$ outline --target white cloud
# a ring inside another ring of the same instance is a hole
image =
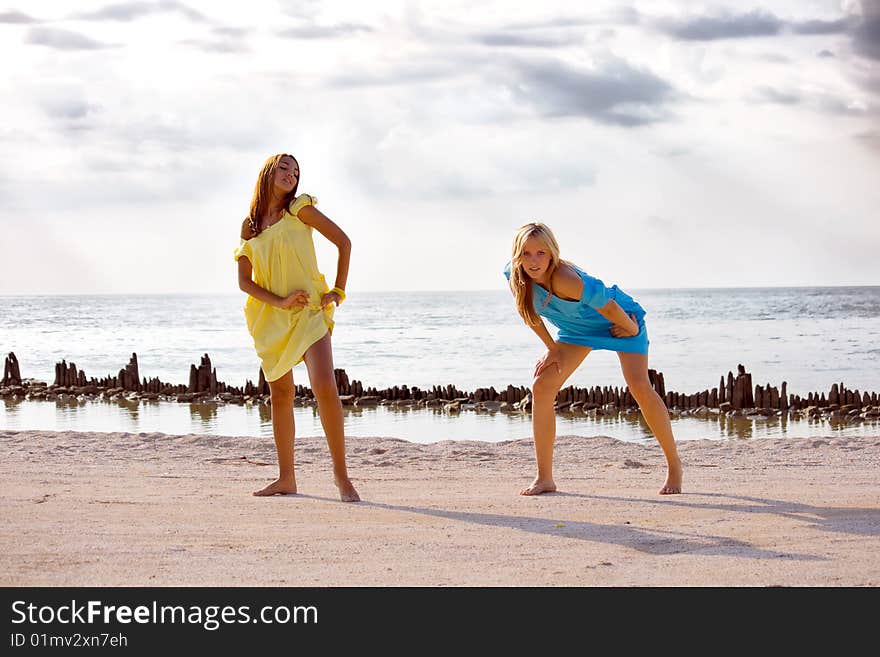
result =
[[[44,27],[35,27],[30,29],[26,37],[26,42],[65,51],[94,50],[113,47],[113,44],[98,41],[78,32],[72,30]]]
[[[537,217],[556,229],[568,257],[623,286],[878,283],[876,214],[880,196],[875,181],[880,154],[876,123],[880,90],[872,48],[874,4],[781,0],[743,7],[732,2],[595,3],[574,13],[570,3],[320,2],[95,2],[32,3],[0,14],[0,58],[16,64],[0,82],[2,97],[16,99],[0,108],[0,227],[16,240],[39,239],[47,248],[0,265],[0,293],[168,291],[233,291],[232,250],[260,165],[272,152],[293,151],[303,167],[303,186],[354,239],[351,289],[502,288],[500,273],[514,228]],[[333,249],[318,240],[320,261],[332,272]],[[29,278],[14,275],[22,268],[41,272]]]

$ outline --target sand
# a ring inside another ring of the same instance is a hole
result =
[[[690,441],[679,444],[685,468],[684,495],[657,496],[666,469],[658,446],[620,442],[608,437],[561,436],[557,441],[555,475],[560,493],[528,498],[516,495],[533,477],[532,441],[411,443],[391,438],[348,438],[349,469],[364,502],[346,505],[337,501],[326,444],[318,437],[297,440],[297,476],[300,495],[259,499],[250,495],[277,474],[273,442],[267,438],[190,435],[0,431],[3,529],[0,539],[0,586],[632,586],[878,586],[880,574],[880,437]]]

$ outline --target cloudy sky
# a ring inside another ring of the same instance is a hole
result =
[[[880,284],[880,0],[647,1],[633,2],[374,2],[251,0],[245,3],[162,0],[107,2],[21,0],[0,4],[0,226],[4,247],[0,270],[0,294],[236,292],[233,251],[258,171],[266,157],[281,150],[297,155],[302,169],[301,189],[319,197],[319,207],[346,230],[354,244],[349,290],[501,289],[513,231],[525,221],[542,220],[556,231],[565,257],[621,288],[730,286]],[[334,251],[322,242],[317,250],[328,279],[335,273]]]

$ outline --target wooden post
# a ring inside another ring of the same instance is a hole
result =
[[[21,377],[19,368],[19,364],[14,352],[9,352],[5,360],[4,369],[4,374],[2,382],[3,385],[21,385]]]

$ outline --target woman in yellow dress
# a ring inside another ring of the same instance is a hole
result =
[[[342,501],[355,502],[360,499],[348,476],[345,455],[343,414],[335,380],[331,346],[334,302],[338,306],[344,299],[350,259],[351,243],[344,231],[315,207],[317,200],[306,194],[297,194],[300,171],[296,159],[287,153],[269,157],[263,167],[256,184],[249,214],[242,224],[240,245],[235,251],[240,289],[248,294],[244,310],[248,329],[252,336],[265,378],[269,384],[273,433],[279,461],[279,478],[253,495],[295,494],[297,490],[294,468],[293,367],[304,360],[333,462],[334,476]],[[338,247],[339,253],[335,286],[329,290],[324,277],[318,270],[312,234],[313,228]]]

